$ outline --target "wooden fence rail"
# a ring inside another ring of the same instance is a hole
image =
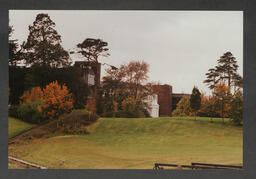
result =
[[[241,169],[244,167],[240,166],[230,165],[216,164],[201,163],[196,163],[194,162],[190,164],[193,166],[207,166],[218,167],[222,167],[232,169]]]
[[[193,163],[190,165],[185,165],[171,164],[155,163],[154,168],[152,169],[158,170],[165,169],[162,167],[175,167],[177,169],[187,168],[192,169],[242,169],[242,166],[225,165],[218,164],[214,164],[198,163]]]
[[[19,159],[9,156],[8,155],[8,159],[21,163],[27,166],[28,166],[35,168],[42,169],[46,169],[48,168],[39,165],[27,162],[23,160]]]

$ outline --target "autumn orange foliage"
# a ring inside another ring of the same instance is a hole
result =
[[[56,119],[61,115],[65,113],[71,112],[73,108],[73,100],[72,95],[69,91],[66,85],[59,85],[57,81],[56,81],[47,85],[42,91],[40,87],[35,87],[33,88],[29,91],[25,91],[23,95],[20,98],[20,103],[22,104],[37,101],[35,100],[40,100],[43,102],[43,106],[38,106],[37,109],[40,112],[47,118],[52,119]]]
[[[20,98],[20,104],[26,103],[33,102],[37,100],[41,100],[43,97],[43,92],[40,87],[35,87],[33,88],[29,91],[25,91],[21,97]]]
[[[228,117],[229,115],[230,105],[232,97],[231,91],[229,86],[227,86],[223,83],[220,83],[219,85],[218,83],[214,89],[213,93],[215,101],[216,109],[216,110],[220,115],[220,116],[224,117]]]
[[[73,99],[71,93],[69,93],[69,91],[66,85],[59,85],[57,81],[55,81],[46,86],[43,90],[44,95],[43,96],[44,107],[44,111],[47,115],[49,119],[56,119],[61,115],[65,113],[71,112],[71,111],[73,108]]]
[[[204,117],[209,117],[216,116],[217,113],[215,111],[215,98],[214,100],[213,96],[206,96],[205,93],[202,93],[201,98],[201,107],[198,112],[202,115],[206,116]]]

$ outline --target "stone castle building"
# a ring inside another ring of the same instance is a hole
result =
[[[181,98],[185,96],[189,97],[190,95],[189,94],[177,93],[173,93],[172,90],[172,85],[168,85],[164,84],[166,85],[155,85],[153,86],[153,90],[155,93],[155,95],[150,96],[146,99],[151,107],[150,111],[148,112],[150,113],[152,117],[167,116],[172,116],[172,111],[176,109],[177,104]],[[95,88],[96,89],[100,86],[101,68],[101,63],[97,63],[81,61],[76,61],[74,65],[76,67],[82,68],[81,73],[81,74],[86,84],[90,86],[94,86]],[[96,99],[98,95],[97,94],[97,90],[94,91],[96,92],[91,96],[89,97],[92,99]]]
[[[86,84],[90,85],[88,86],[92,86],[94,85],[98,87],[100,86],[101,68],[101,63],[90,62],[84,61],[76,61],[74,65],[74,67],[77,67],[83,70],[81,70],[81,75],[83,78]]]

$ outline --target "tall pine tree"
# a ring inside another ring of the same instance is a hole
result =
[[[55,23],[51,20],[49,15],[41,13],[37,15],[35,20],[32,25],[29,26],[29,34],[26,42],[24,42],[22,46],[24,54],[24,58],[28,66],[36,65],[48,67],[64,67],[69,65],[70,64],[70,60],[68,52],[64,50],[62,46],[61,45],[61,37],[54,28],[55,28]]]
[[[218,61],[217,71],[220,75],[220,79],[224,81],[227,81],[227,85],[231,88],[233,76],[237,74],[237,71],[238,67],[236,59],[231,52],[227,52],[222,55]]]
[[[109,44],[108,43],[100,39],[86,38],[83,42],[78,44],[77,46],[79,49],[79,51],[77,53],[81,54],[86,59],[84,60],[98,63],[98,57],[100,56],[104,56],[106,57],[110,55],[107,51],[109,50],[109,49],[105,47]]]
[[[206,83],[210,89],[213,89],[219,81],[219,74],[216,69],[217,68],[212,68],[208,70],[208,73],[206,73],[207,79],[203,81],[205,82],[203,83]]]
[[[236,59],[231,52],[225,52],[217,61],[218,65],[208,70],[208,73],[204,74],[206,75],[206,80],[203,81],[205,82],[210,89],[214,89],[215,88],[217,84],[224,83],[229,87],[234,87],[234,91],[236,91],[236,87],[238,87],[238,89],[242,88],[242,77],[237,73],[238,67]]]

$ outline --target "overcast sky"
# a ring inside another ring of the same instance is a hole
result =
[[[82,11],[45,11],[23,10],[11,10],[9,13],[10,24],[15,29],[12,38],[18,39],[20,44],[25,41],[29,33],[28,26],[32,24],[35,18],[38,13],[48,13],[51,18],[56,24],[56,30],[61,35],[63,48],[68,50],[73,48],[87,38],[101,38],[108,43],[110,57],[100,57],[98,61],[107,63],[117,67],[121,64],[133,60],[143,60],[150,64],[149,81],[158,81],[164,84],[168,84],[172,86],[175,93],[191,93],[192,89],[194,85],[209,94],[209,90],[203,82],[206,72],[217,64],[218,58],[226,52],[230,50],[237,59],[239,67],[238,71],[240,75],[243,75],[243,11],[90,11],[86,10]]]

